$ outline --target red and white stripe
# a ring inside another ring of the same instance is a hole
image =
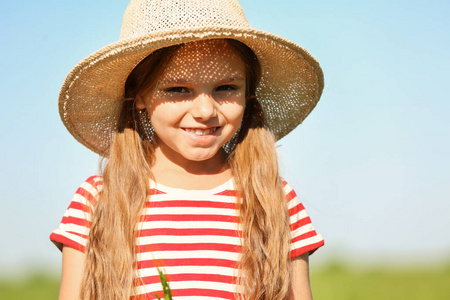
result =
[[[138,273],[142,283],[137,289],[137,294],[145,295],[147,299],[155,299],[154,292],[162,296],[162,288],[156,267],[163,271],[169,282],[174,298],[179,300],[226,299],[235,299],[237,269],[241,247],[238,212],[234,189],[231,180],[226,183],[211,190],[185,190],[168,187],[151,182],[150,196],[140,221],[137,242]],[[64,244],[84,252],[90,225],[90,212],[98,200],[102,187],[101,177],[95,176],[89,178],[77,191],[59,227],[49,237],[60,248]],[[292,235],[291,254],[292,258],[307,252],[311,253],[323,244],[323,238],[316,233],[304,208],[290,186],[284,183],[284,189],[288,203]]]

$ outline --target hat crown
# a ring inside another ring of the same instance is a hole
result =
[[[208,27],[215,28],[221,27],[248,28],[250,27],[240,4],[235,0],[132,0],[129,4],[125,12],[121,29],[120,40],[124,39],[135,38],[156,32],[175,30],[183,30]]]

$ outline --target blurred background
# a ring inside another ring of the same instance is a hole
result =
[[[450,120],[450,58],[450,1],[434,0],[364,1],[240,0],[251,26],[283,36],[303,46],[319,60],[324,72],[326,85],[320,102],[303,124],[278,143],[282,174],[302,199],[318,231],[325,237],[326,245],[310,258],[313,290],[316,299],[450,299]],[[0,299],[57,299],[62,254],[47,238],[51,231],[56,228],[77,187],[88,177],[97,172],[98,156],[78,143],[66,130],[59,118],[57,103],[59,89],[69,71],[77,62],[100,48],[118,40],[122,16],[128,2],[115,0],[41,1],[0,1],[0,102],[0,163],[0,235],[3,242],[0,248]]]

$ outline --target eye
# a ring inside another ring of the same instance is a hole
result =
[[[186,93],[190,91],[187,88],[183,87],[171,87],[166,90],[167,92],[176,93]]]
[[[223,85],[218,87],[217,86],[216,91],[232,91],[236,90],[236,87],[232,85]]]

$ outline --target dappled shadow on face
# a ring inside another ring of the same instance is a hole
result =
[[[168,157],[183,157],[182,161],[202,161],[216,156],[224,145],[235,135],[241,124],[246,102],[246,65],[239,51],[226,40],[210,40],[194,42],[182,45],[176,48],[158,75],[154,77],[154,82],[148,91],[139,95],[139,108],[145,108],[140,104],[144,101],[149,123],[153,128],[155,138],[159,148]]]
[[[232,47],[224,40],[209,40],[194,42],[182,45],[176,52],[165,68],[153,87],[145,97],[146,105],[150,115],[156,106],[165,104],[169,102],[191,102],[196,101],[200,98],[206,98],[214,102],[219,105],[230,103],[238,103],[243,105],[242,101],[245,97],[245,66],[240,57]],[[206,101],[199,104],[209,105],[210,104]]]

